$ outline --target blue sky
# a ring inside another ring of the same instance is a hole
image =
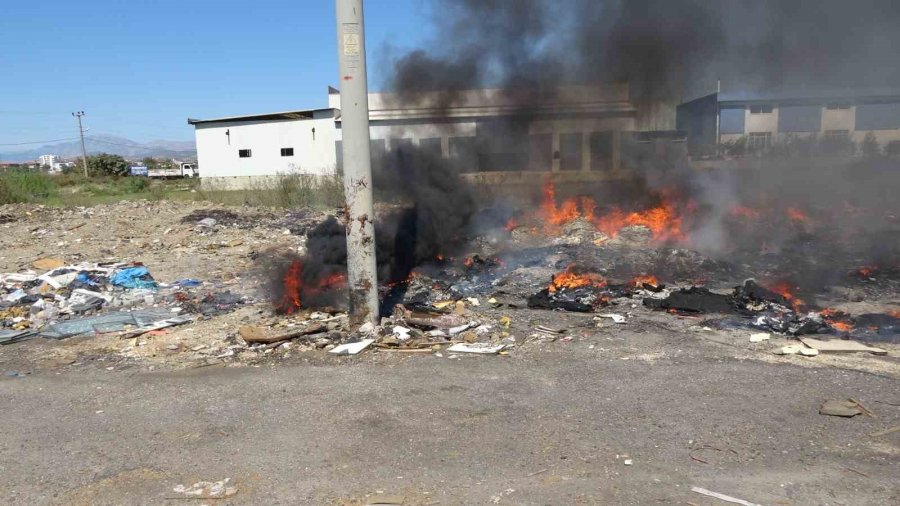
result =
[[[113,134],[143,142],[154,139],[191,140],[194,134],[185,119],[265,112],[326,106],[326,87],[337,83],[334,0],[265,0],[253,2],[226,0],[33,0],[4,3],[0,26],[0,144],[68,138],[78,134],[71,111],[84,110],[89,134]],[[365,0],[370,90],[378,90],[386,79],[383,64],[391,52],[413,47],[426,38],[431,14],[427,0]],[[4,151],[18,150],[12,146],[1,146]]]

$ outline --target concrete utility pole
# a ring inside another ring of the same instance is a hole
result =
[[[368,322],[378,324],[377,274],[374,229],[374,213],[370,148],[369,122],[363,9],[362,0],[336,0],[338,48],[340,78],[342,143],[346,220],[347,258],[350,293],[350,321],[356,325]]]
[[[85,115],[84,111],[80,111],[76,112],[73,112],[72,115],[77,118],[79,130],[81,144],[81,148],[83,157],[82,160],[83,162],[84,176],[88,178],[88,170],[86,158],[86,152],[84,140],[84,131],[82,127],[82,122],[81,118]]]

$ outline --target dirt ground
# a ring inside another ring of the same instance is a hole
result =
[[[900,424],[900,346],[880,343],[888,355],[775,356],[771,351],[790,342],[778,336],[751,344],[748,329],[713,330],[697,319],[649,311],[636,300],[612,309],[628,318],[624,325],[582,314],[482,306],[467,308],[480,322],[496,325],[506,316],[514,343],[506,355],[466,356],[445,352],[409,355],[373,349],[355,357],[334,357],[315,347],[291,345],[228,354],[238,326],[276,321],[259,272],[260,253],[270,249],[303,251],[305,229],[322,215],[255,208],[224,208],[200,203],[134,202],[80,209],[4,206],[0,214],[16,218],[0,226],[0,272],[16,272],[47,256],[67,261],[142,261],[160,282],[194,278],[244,294],[251,302],[237,310],[135,340],[103,335],[55,341],[39,338],[0,347],[0,372],[0,393],[5,407],[0,416],[0,497],[7,504],[167,504],[175,486],[231,478],[238,493],[214,504],[363,504],[379,493],[403,496],[405,504],[722,504],[690,490],[694,485],[760,504],[897,504],[900,500],[900,433],[870,435]],[[841,419],[818,414],[824,400],[855,398],[875,415]],[[552,341],[533,332],[539,324],[563,330]],[[213,231],[195,223],[202,216],[218,217]]]

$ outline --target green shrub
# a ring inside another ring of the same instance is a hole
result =
[[[47,197],[54,193],[56,188],[51,178],[40,172],[24,169],[14,169],[0,173],[0,203],[13,203],[28,202]]]
[[[150,179],[143,177],[130,176],[125,178],[122,183],[123,190],[127,193],[139,193],[147,190],[150,185]]]

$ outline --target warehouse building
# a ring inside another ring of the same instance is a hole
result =
[[[809,93],[715,93],[678,105],[676,113],[676,127],[687,134],[690,154],[710,154],[718,152],[720,146],[744,141],[750,150],[763,150],[786,139],[807,138],[814,135],[823,140],[845,140],[860,144],[869,136],[883,147],[900,141],[900,92],[889,90],[870,90],[853,92],[840,91]]]
[[[410,145],[443,158],[459,173],[490,178],[533,180],[535,173],[557,173],[574,179],[623,170],[622,147],[633,142],[638,123],[650,122],[629,99],[627,83],[606,86],[572,86],[539,95],[523,90],[482,89],[451,92],[431,92],[400,96],[392,93],[373,93],[369,95],[371,146],[373,163],[381,163],[393,152]],[[340,93],[329,87],[327,108],[245,116],[187,120],[195,129],[200,175],[204,186],[233,189],[252,187],[255,183],[277,175],[299,173],[317,175],[332,174],[341,167]]]

